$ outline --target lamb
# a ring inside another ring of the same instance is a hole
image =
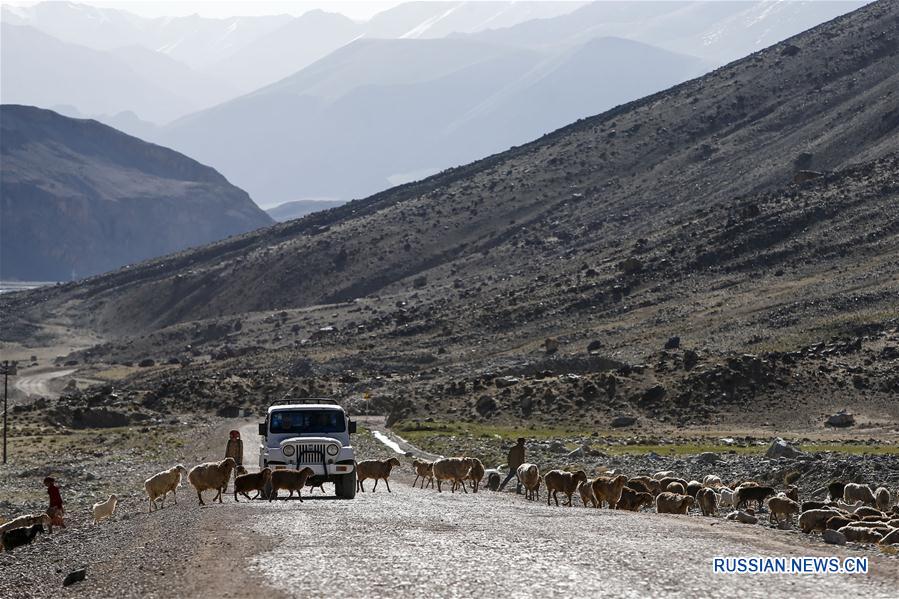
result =
[[[518,479],[524,487],[526,499],[532,500],[539,499],[539,488],[541,480],[538,466],[531,463],[522,463],[517,470],[517,475]]]
[[[843,497],[843,502],[850,503],[857,501],[861,501],[867,505],[874,506],[876,502],[874,495],[869,486],[860,484],[850,483],[845,485]]]
[[[832,481],[827,485],[827,490],[830,501],[836,501],[842,499],[844,495],[844,490],[847,483],[840,481]]]
[[[0,525],[0,551],[3,551],[5,546],[4,540],[9,532],[24,528],[31,528],[38,525],[45,527],[52,531],[51,518],[46,514],[35,515],[27,514],[15,518]]]
[[[620,499],[628,478],[624,475],[618,475],[613,478],[609,477],[597,477],[593,483],[593,493],[597,503],[597,507],[601,508],[604,502],[609,503],[609,509],[614,509]]]
[[[784,492],[784,495],[795,502],[799,503],[799,492],[797,487],[793,485],[789,485]]]
[[[656,497],[656,512],[660,514],[664,513],[677,514],[687,514],[690,508],[695,502],[694,498],[690,496],[667,492],[663,492]]]
[[[463,492],[467,493],[465,486],[465,482],[471,470],[472,464],[471,459],[455,457],[457,458],[444,458],[436,460],[433,465],[433,475],[437,482],[438,492],[442,492],[442,483],[445,481],[452,481],[451,492],[454,492],[457,484],[461,485]]]
[[[8,550],[25,545],[29,544],[33,541],[37,534],[45,532],[42,524],[34,524],[33,526],[13,529],[2,533],[2,541],[0,541],[0,550]]]
[[[92,513],[95,525],[99,524],[100,520],[112,516],[115,510],[117,503],[117,495],[111,494],[106,501],[93,504],[92,509]]]
[[[883,539],[883,535],[878,531],[870,528],[861,527],[850,525],[839,529],[839,532],[845,536],[847,541],[866,543],[878,543]]]
[[[687,494],[684,486],[680,482],[672,481],[665,487],[665,491],[678,494]]]
[[[723,506],[733,506],[733,502],[734,492],[732,489],[723,486],[718,489],[720,495],[719,504]]]
[[[487,475],[487,488],[492,491],[498,491],[500,485],[502,480],[500,473],[494,470],[495,471],[489,471]]]
[[[226,488],[236,464],[235,460],[229,457],[219,462],[212,462],[200,464],[192,468],[188,473],[188,480],[198,493],[199,505],[205,505],[202,496],[203,490],[214,490],[218,492],[213,499],[213,503],[217,499],[219,503],[223,503],[222,496]]]
[[[384,460],[365,460],[357,463],[357,490],[365,491],[363,482],[370,478],[376,479],[372,491],[376,490],[377,483],[381,479],[385,480],[388,492],[391,492],[388,479],[393,467],[398,467],[401,465],[399,459],[394,457]]]
[[[884,487],[878,487],[874,494],[876,507],[883,512],[889,511],[892,503],[892,499],[889,490]]]
[[[769,498],[767,503],[769,511],[769,521],[780,526],[782,524],[780,516],[784,517],[783,523],[789,525],[791,518],[793,514],[799,514],[801,505],[798,502],[785,496],[777,496]]]
[[[703,516],[713,516],[717,514],[718,508],[718,495],[712,488],[701,488],[697,493],[695,498],[699,506]]]
[[[289,495],[287,499],[292,498],[294,491],[296,491],[301,502],[303,501],[301,492],[309,477],[314,476],[314,471],[308,467],[297,470],[292,470],[284,469],[272,471],[271,480],[271,492],[269,496],[269,502],[278,497],[278,492],[280,489],[289,490]]]
[[[639,511],[643,505],[647,506],[652,505],[654,497],[651,493],[635,491],[629,487],[625,486],[615,507],[620,510],[635,511]]]
[[[183,477],[186,473],[186,469],[183,465],[179,464],[168,470],[163,471],[154,475],[145,481],[145,488],[148,498],[150,512],[157,508],[155,501],[161,497],[161,506],[164,507],[164,502],[166,495],[170,490],[173,494],[173,499],[177,505],[176,492],[176,488],[180,486]]]
[[[472,465],[468,477],[471,482],[474,493],[477,493],[480,484],[485,474],[485,469],[483,464],[478,458],[470,458]]]
[[[567,506],[572,506],[572,496],[577,489],[580,483],[587,481],[586,473],[581,469],[574,473],[558,470],[553,470],[544,475],[544,483],[546,487],[547,497],[547,506],[552,499],[558,507],[559,503],[556,495],[560,491],[566,495],[567,499]]]
[[[814,509],[801,512],[799,519],[799,526],[802,531],[807,534],[813,531],[821,531],[825,530],[827,521],[832,517],[842,515],[836,509]]]
[[[596,508],[597,504],[595,496],[593,492],[593,479],[588,479],[578,484],[578,490],[582,503],[585,508],[591,506]]]
[[[256,473],[248,473],[237,476],[234,481],[234,491],[233,493],[235,502],[239,502],[237,495],[239,493],[245,496],[249,500],[248,491],[257,491],[256,497],[259,497],[264,491],[266,485],[270,483],[272,476],[272,470],[267,467]]]
[[[733,499],[734,503],[734,507],[738,509],[747,503],[752,501],[756,501],[760,510],[764,500],[775,494],[775,490],[771,487],[759,486],[755,486],[749,487],[742,485],[735,490]]]
[[[420,477],[421,480],[421,488],[425,489],[425,481],[427,480],[429,486],[433,486],[434,481],[433,470],[433,462],[423,460],[415,459],[412,463],[414,471],[416,472],[416,476],[412,486],[415,487]]]

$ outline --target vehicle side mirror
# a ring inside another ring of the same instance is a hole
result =
[[[348,426],[348,432],[351,434],[355,434],[357,431],[357,425],[356,421],[350,420],[349,419]]]
[[[266,435],[266,422],[262,422],[258,424],[258,432],[260,436],[265,437]]]

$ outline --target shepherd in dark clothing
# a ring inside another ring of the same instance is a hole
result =
[[[508,454],[507,464],[509,469],[507,476],[499,488],[501,492],[513,476],[517,478],[517,470],[519,466],[525,462],[525,438],[518,438],[516,445],[511,448]],[[516,492],[521,494],[521,484],[518,480]]]
[[[55,479],[51,477],[46,477],[43,482],[47,488],[49,497],[49,506],[47,513],[51,519],[51,531],[53,526],[57,526],[66,527],[64,520],[65,515],[60,491],[55,483]]]
[[[226,447],[225,459],[226,458],[230,457],[234,459],[237,465],[242,465],[243,451],[243,444],[238,431],[233,429],[230,433],[230,437]]]

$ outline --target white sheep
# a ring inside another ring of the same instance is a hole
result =
[[[713,475],[706,475],[703,480],[703,485],[710,488],[718,488],[723,487],[722,481],[719,476]]]
[[[115,510],[117,503],[117,496],[112,493],[106,501],[93,504],[92,509],[92,513],[95,525],[99,524],[100,520],[112,516]]]
[[[186,474],[186,469],[183,465],[179,464],[172,468],[158,473],[147,479],[144,486],[148,497],[149,507],[150,512],[157,508],[155,501],[161,497],[161,507],[164,507],[164,501],[168,492],[172,492],[175,504],[177,504],[176,494],[176,490],[180,485],[182,481],[182,477]]]
[[[660,471],[652,475],[652,478],[656,480],[661,480],[665,478],[675,477],[676,476],[674,471]]]
[[[844,502],[849,503],[860,501],[867,505],[873,506],[876,504],[874,495],[868,485],[849,483],[845,485],[843,497]]]
[[[200,464],[192,468],[188,474],[188,479],[191,485],[196,489],[200,505],[205,505],[202,498],[202,491],[207,490],[215,490],[217,493],[213,499],[213,503],[217,499],[219,503],[223,503],[222,496],[231,477],[232,472],[236,466],[236,461],[229,457],[219,462],[213,462]]]
[[[734,490],[723,486],[718,489],[719,495],[719,505],[724,506],[728,506],[733,507]]]

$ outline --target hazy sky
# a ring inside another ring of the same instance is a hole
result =
[[[79,3],[125,10],[145,17],[178,16],[197,14],[208,17],[220,17],[277,14],[286,14],[299,15],[314,9],[322,9],[331,12],[338,12],[354,19],[367,19],[377,13],[397,5],[402,2],[385,0],[323,1],[222,0],[167,0],[157,1],[135,0],[100,1],[87,0]],[[2,4],[31,6],[37,2],[8,2],[4,0]]]

